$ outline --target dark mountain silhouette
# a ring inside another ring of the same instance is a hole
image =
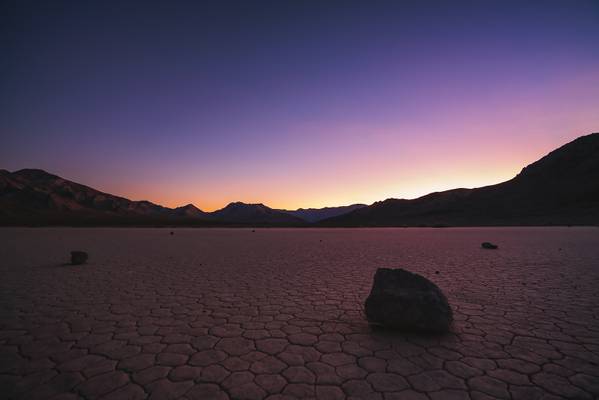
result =
[[[172,220],[176,222],[184,217],[189,218],[201,218],[203,213],[199,210],[192,214],[188,206],[173,210],[147,201],[132,201],[125,198],[107,194],[38,169],[24,169],[13,173],[3,170],[0,174],[0,223],[9,224],[138,224],[164,223]]]
[[[200,218],[210,218],[210,213],[205,212],[201,210],[192,204],[187,204],[187,205],[176,208],[172,210],[172,214],[183,217]]]
[[[148,201],[132,201],[122,197],[114,196],[62,178],[38,169],[25,169],[12,173],[0,169],[0,225],[180,225],[300,225],[305,224],[304,220],[282,212],[271,209],[261,204],[232,203],[220,210],[210,213],[204,212],[191,204],[173,209],[154,204]]]
[[[276,210],[260,204],[231,203],[222,209],[211,213],[204,212],[191,204],[172,209],[146,201],[133,201],[96,190],[38,169],[25,169],[14,172],[0,170],[0,225],[190,225],[194,226],[233,225],[305,226],[315,221],[316,226],[457,226],[480,225],[599,225],[599,132],[572,141],[525,168],[513,179],[499,184],[473,189],[457,189],[434,193],[413,200],[389,199],[366,206],[358,204],[320,209]]]
[[[281,211],[272,209],[262,204],[248,204],[240,202],[234,202],[229,204],[225,208],[212,212],[211,217],[217,220],[233,223],[275,224],[282,225],[302,225],[307,222],[302,219]]]
[[[335,207],[315,208],[300,208],[296,210],[277,210],[298,217],[308,222],[312,223],[320,221],[329,218],[345,214],[357,209],[362,208],[368,206],[365,204],[351,204],[353,205]]]
[[[499,184],[473,189],[457,189],[434,193],[413,200],[395,199],[388,199],[340,216],[321,221],[321,226],[423,226],[510,225],[549,225],[554,224],[567,225],[571,224],[590,225],[599,224],[599,132],[579,138],[561,147],[534,163],[526,167],[513,179]]]

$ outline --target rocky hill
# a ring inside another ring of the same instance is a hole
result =
[[[321,221],[321,226],[458,226],[481,225],[575,225],[599,225],[599,132],[579,138],[553,151],[541,159],[526,167],[514,179],[494,185],[473,189],[457,189],[434,193],[413,200],[397,199],[388,199],[340,216]]]

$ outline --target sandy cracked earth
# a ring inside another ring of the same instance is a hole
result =
[[[599,397],[599,228],[334,229],[176,229],[171,237],[169,229],[43,229],[0,228],[0,394],[9,399],[269,399],[300,398],[335,399],[591,399]],[[440,336],[411,335],[371,330],[362,316],[361,305],[368,293],[374,271],[379,267],[405,267],[436,282],[447,294],[456,318],[451,334]],[[88,250],[90,263],[80,266],[63,265],[72,249]],[[488,239],[501,245],[498,251],[481,250],[480,242]]]

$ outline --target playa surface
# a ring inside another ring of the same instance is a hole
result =
[[[109,399],[257,399],[307,398],[330,399],[354,398],[383,399],[590,399],[599,397],[599,228],[303,229],[165,229],[2,228],[0,232],[0,389],[4,398]],[[455,321],[451,333],[441,337],[373,331],[365,321],[361,309],[377,267],[403,267],[431,279],[445,292],[454,310]],[[89,251],[89,263],[79,266],[66,265],[71,250]],[[480,249],[483,240],[499,244],[499,250]]]

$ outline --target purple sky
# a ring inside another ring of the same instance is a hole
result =
[[[145,2],[117,1],[95,2],[32,2],[19,0],[3,2],[0,19],[0,168],[12,170],[29,167],[39,168],[111,193],[172,206],[193,203],[205,210],[220,208],[230,201],[262,202],[276,208],[315,207],[377,201],[390,197],[413,197],[436,190],[492,184],[512,177],[524,166],[579,135],[599,131],[599,1],[346,2],[212,2]]]

